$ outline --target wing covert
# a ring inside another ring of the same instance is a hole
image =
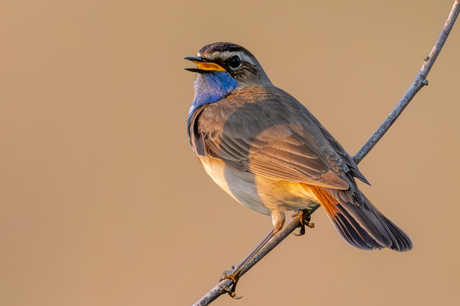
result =
[[[318,138],[324,137],[313,122],[305,122],[305,118],[299,118],[299,114],[292,109],[281,104],[275,99],[264,99],[254,103],[238,100],[236,95],[236,99],[220,101],[206,106],[194,120],[189,128],[192,143],[196,151],[204,144],[206,155],[221,159],[231,166],[243,171],[248,171],[275,180],[282,180],[303,183],[334,189],[348,189],[349,184],[342,173],[345,169],[341,159],[327,144],[327,140]]]

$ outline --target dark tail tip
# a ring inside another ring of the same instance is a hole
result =
[[[328,214],[342,238],[350,244],[358,248],[366,250],[388,248],[400,252],[412,250],[413,244],[408,235],[376,209],[366,197],[358,191],[358,193],[353,194],[349,191],[328,190],[334,198],[339,202],[335,205],[336,209],[333,214]]]

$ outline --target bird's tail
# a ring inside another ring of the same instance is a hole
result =
[[[413,245],[411,240],[407,234],[387,218],[373,206],[371,202],[358,190],[354,193],[350,191],[337,190],[318,187],[312,187],[313,191],[341,236],[348,243],[358,248],[368,250],[385,248],[389,248],[398,251],[407,251],[411,249]]]

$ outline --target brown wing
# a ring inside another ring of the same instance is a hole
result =
[[[231,166],[243,171],[248,171],[272,179],[304,183],[334,189],[348,189],[350,183],[347,174],[350,170],[348,166],[334,149],[321,130],[322,126],[313,120],[311,115],[303,106],[290,96],[279,90],[272,91],[260,86],[260,92],[246,93],[242,92],[224,100],[207,105],[196,111],[190,122],[189,129],[192,144],[199,155],[208,155],[221,159]]]

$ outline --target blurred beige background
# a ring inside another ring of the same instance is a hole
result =
[[[454,0],[356,1],[118,1],[114,0],[46,1],[2,0],[0,10],[0,306],[27,305],[191,305],[215,285],[222,271],[236,265],[271,228],[270,219],[238,204],[213,183],[194,156],[186,135],[186,119],[193,92],[194,75],[182,69],[191,65],[182,58],[194,55],[204,44],[227,40],[245,46],[255,54],[274,83],[302,101],[353,156],[398,102],[415,77],[438,36]],[[401,254],[387,250],[370,252],[357,250],[343,242],[321,209],[312,217],[317,226],[303,237],[290,237],[241,280],[236,293],[245,297],[237,302],[224,295],[212,305],[457,305],[460,265],[459,183],[460,113],[459,81],[460,59],[460,24],[456,25],[429,77],[430,85],[421,91],[392,129],[359,166],[374,187],[360,185],[368,197],[411,236],[416,247],[410,252]]]

